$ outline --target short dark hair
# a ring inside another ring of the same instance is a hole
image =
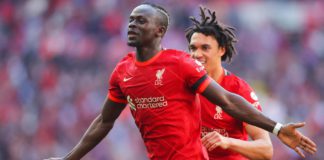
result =
[[[161,25],[163,25],[167,30],[170,22],[170,17],[168,12],[161,6],[153,3],[145,2],[141,4],[144,5],[148,5],[154,8],[161,14],[162,18]]]
[[[215,10],[213,11],[202,6],[200,6],[201,15],[200,13],[201,20],[200,22],[193,17],[189,17],[190,19],[194,24],[194,25],[187,28],[185,32],[186,32],[186,37],[189,43],[193,34],[196,32],[201,33],[207,36],[212,36],[216,39],[219,44],[220,47],[224,47],[225,49],[225,53],[221,58],[222,62],[223,61],[231,62],[232,58],[236,53],[236,49],[235,49],[234,45],[237,41],[236,35],[234,34],[235,28],[223,24],[218,21],[217,22]],[[205,16],[205,10],[207,9],[208,10],[209,16]],[[208,22],[209,18],[211,20]]]

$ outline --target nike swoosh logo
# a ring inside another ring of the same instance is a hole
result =
[[[124,78],[123,80],[124,82],[128,81],[134,77],[130,77],[128,78]]]

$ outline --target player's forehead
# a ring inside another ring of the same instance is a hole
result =
[[[156,14],[156,10],[152,7],[148,5],[140,5],[135,8],[133,10],[130,15],[130,17],[138,17],[151,18],[155,18]]]
[[[194,33],[193,33],[192,37],[191,35],[190,45],[198,46],[205,45],[216,45],[214,44],[218,42],[216,40],[213,36],[209,35],[206,35],[202,33],[196,32]]]

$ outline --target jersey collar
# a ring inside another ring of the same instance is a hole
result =
[[[163,48],[161,51],[160,51],[150,59],[148,60],[143,62],[137,61],[136,56],[134,58],[135,64],[138,66],[146,66],[152,63],[157,60],[157,59],[161,54],[164,50]]]

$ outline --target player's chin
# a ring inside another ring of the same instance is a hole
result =
[[[136,41],[128,40],[127,44],[129,45],[127,46],[135,47],[139,46],[139,43]]]

